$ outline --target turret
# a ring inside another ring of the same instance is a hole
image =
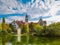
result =
[[[25,23],[28,23],[28,15],[26,13],[25,19]]]

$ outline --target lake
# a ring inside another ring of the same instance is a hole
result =
[[[17,36],[8,36],[4,35],[6,36],[0,36],[0,45],[60,45],[60,38],[58,37],[52,37],[54,38],[50,37],[42,37],[30,36],[21,36],[20,42],[17,41]]]

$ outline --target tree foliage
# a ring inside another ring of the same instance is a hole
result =
[[[49,34],[51,35],[60,36],[60,23],[58,22],[56,23],[51,24],[46,28],[48,29],[50,33]]]
[[[31,22],[30,27],[30,29],[35,31],[35,32],[39,34],[40,32],[43,28],[43,27],[38,24],[33,24],[35,23]]]
[[[2,29],[2,24],[0,24],[0,32]]]
[[[22,29],[22,33],[29,33],[29,28],[27,24],[24,24]]]

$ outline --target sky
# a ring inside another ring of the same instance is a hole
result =
[[[29,22],[38,22],[41,17],[44,21],[46,21],[48,25],[55,22],[60,22],[60,18],[59,20],[60,16],[60,0],[0,0],[0,22],[2,22],[2,18],[5,17],[6,22],[9,23],[13,21],[14,20],[16,20],[21,21],[21,20],[25,21],[25,16],[27,13],[28,17]]]

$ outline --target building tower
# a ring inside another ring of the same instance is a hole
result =
[[[28,15],[26,13],[25,20],[25,24],[27,28],[26,31],[27,36],[29,33],[29,28],[28,19]]]
[[[26,13],[25,20],[25,24],[28,24],[28,15]]]
[[[39,21],[40,26],[43,26],[43,21],[41,17]]]

